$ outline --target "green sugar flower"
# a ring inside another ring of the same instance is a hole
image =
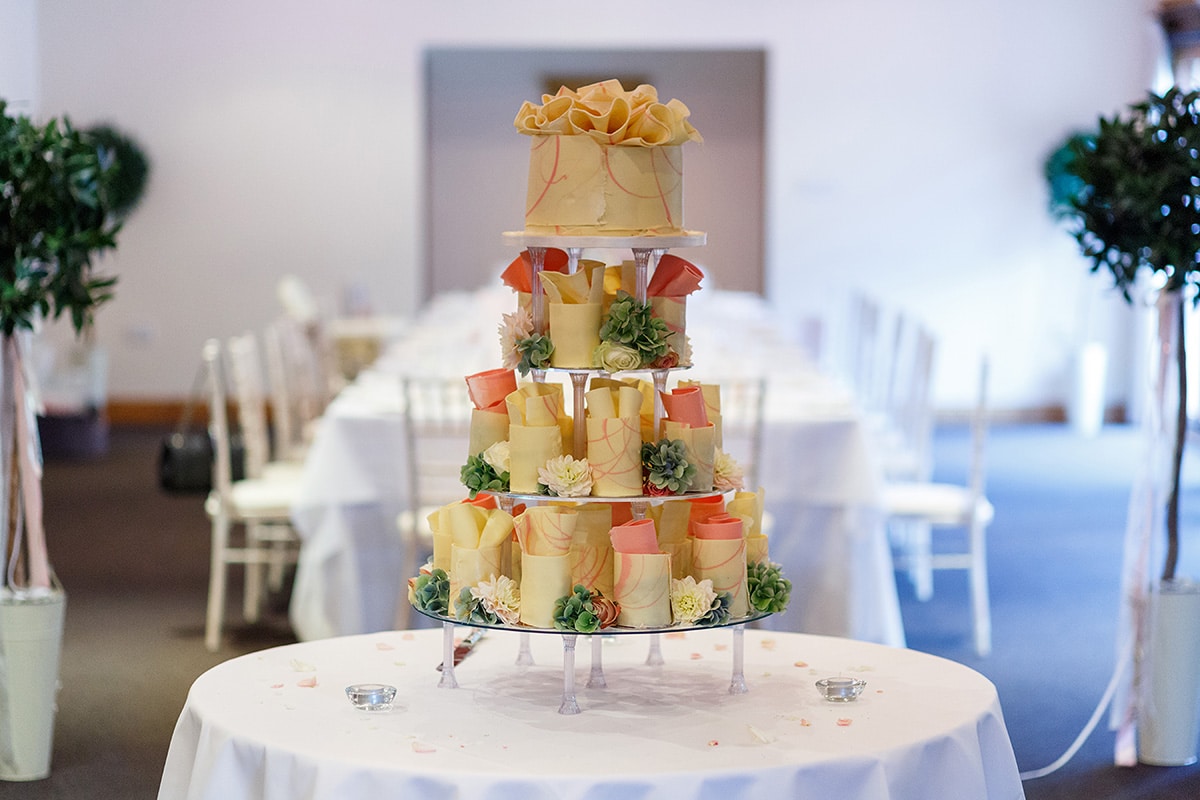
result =
[[[516,341],[516,350],[521,355],[517,368],[521,375],[525,376],[533,369],[545,369],[550,366],[550,358],[554,348],[553,342],[548,336],[536,333],[526,338]]]
[[[592,633],[600,628],[601,620],[592,602],[592,593],[582,585],[576,584],[572,593],[556,600],[554,610],[554,629],[565,632]]]
[[[655,443],[643,443],[641,454],[644,474],[648,492],[660,494],[680,494],[685,493],[698,469],[687,460],[686,446],[682,440],[672,440],[664,438]]]
[[[497,473],[496,469],[485,458],[486,453],[482,455],[469,456],[467,463],[460,469],[460,480],[469,491],[470,498],[474,499],[480,491],[508,491],[510,477],[508,472]]]
[[[782,576],[781,565],[774,563],[760,562],[747,565],[747,587],[750,606],[761,612],[780,613],[786,609],[792,587],[791,582]]]
[[[650,364],[656,360],[667,355],[670,349],[667,340],[672,334],[663,320],[653,315],[652,308],[649,303],[640,303],[625,291],[619,291],[612,303],[599,331],[601,341],[625,346],[637,352],[643,366]]]
[[[410,600],[416,609],[443,616],[449,616],[449,581],[447,573],[438,567],[427,574],[422,574],[417,577],[410,588]]]

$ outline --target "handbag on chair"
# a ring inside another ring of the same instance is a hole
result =
[[[169,493],[188,494],[205,494],[212,490],[212,473],[214,450],[209,432],[205,426],[197,427],[193,421],[195,406],[202,393],[205,371],[201,367],[176,429],[161,440],[158,457],[158,481],[160,488]],[[245,454],[240,434],[230,433],[233,480],[243,479]]]

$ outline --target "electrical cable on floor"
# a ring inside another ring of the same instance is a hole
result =
[[[1115,692],[1118,683],[1125,670],[1130,654],[1127,650],[1118,661],[1108,685],[1099,703],[1084,728],[1064,754],[1048,766],[1035,770],[1019,773],[1020,780],[1025,781],[1043,777],[1056,771],[1067,763],[1078,751],[1093,731],[1103,713],[1110,703]]]

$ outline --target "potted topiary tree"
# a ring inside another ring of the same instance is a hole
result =
[[[117,172],[113,153],[63,119],[37,124],[25,116],[8,116],[6,104],[0,99],[0,575],[0,750],[0,780],[31,780],[48,776],[65,596],[50,567],[42,523],[41,464],[27,375],[25,334],[42,318],[68,317],[77,333],[87,329],[95,308],[110,298],[115,279],[94,274],[94,256],[115,246],[120,224],[112,213],[106,188]]]
[[[1127,301],[1133,301],[1135,288],[1148,273],[1156,279],[1160,353],[1158,372],[1160,402],[1151,410],[1151,423],[1157,423],[1155,444],[1162,442],[1169,474],[1161,491],[1152,493],[1162,504],[1144,519],[1144,529],[1162,524],[1166,531],[1164,564],[1157,584],[1144,575],[1139,586],[1125,587],[1134,604],[1130,611],[1140,655],[1133,681],[1137,707],[1138,759],[1146,763],[1170,765],[1195,762],[1200,721],[1196,708],[1200,693],[1200,588],[1178,578],[1181,473],[1187,432],[1187,353],[1184,334],[1186,303],[1197,303],[1200,265],[1200,95],[1174,87],[1161,96],[1154,94],[1111,118],[1100,117],[1096,132],[1072,135],[1047,165],[1056,214],[1066,223],[1093,271],[1107,271]]]

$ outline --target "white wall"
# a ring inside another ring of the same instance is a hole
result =
[[[108,265],[121,276],[117,301],[100,316],[99,334],[110,348],[114,398],[178,397],[187,392],[203,338],[261,326],[274,313],[273,286],[287,270],[328,291],[330,306],[346,276],[366,282],[382,311],[411,311],[423,261],[424,53],[429,47],[762,48],[767,52],[767,292],[783,308],[830,310],[856,285],[929,320],[943,341],[937,395],[943,405],[966,405],[974,358],[984,347],[993,352],[997,404],[1014,409],[1066,402],[1071,351],[1083,334],[1082,297],[1099,294],[1066,236],[1047,219],[1040,161],[1067,132],[1142,96],[1160,52],[1148,0],[951,0],[729,3],[724,0],[667,0],[643,5],[636,20],[623,13],[596,14],[592,3],[470,0],[416,5],[379,0],[211,0],[202,4],[140,0],[45,0],[37,4],[39,112],[69,113],[78,124],[109,120],[142,140],[154,165],[149,193]],[[1125,334],[1119,307],[1103,297],[1092,304],[1102,334],[1119,348]],[[13,77],[0,72],[0,91],[8,91]]]
[[[31,113],[37,92],[36,21],[36,0],[3,0],[0,4],[0,97],[8,103],[10,113]]]

